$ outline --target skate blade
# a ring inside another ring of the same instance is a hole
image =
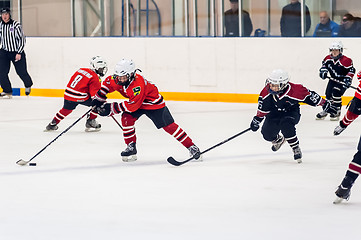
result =
[[[195,162],[203,162],[203,155],[199,155],[201,156],[197,159],[192,160]]]
[[[6,95],[4,96],[0,96],[0,99],[12,99],[12,95]]]
[[[53,132],[57,130],[50,130],[44,129],[43,132]]]
[[[337,118],[330,118],[330,121],[339,121],[339,117],[335,117]]]
[[[125,162],[133,162],[137,160],[137,156],[135,155],[132,155],[128,156],[122,156],[122,161]]]
[[[298,159],[296,160],[298,164],[302,163],[302,159]]]
[[[338,204],[342,202],[344,200],[346,199],[344,199],[339,197],[335,197],[337,198],[333,201],[333,204]]]
[[[318,120],[323,120],[327,117],[326,116],[321,118],[316,117],[315,119]]]
[[[98,132],[102,129],[100,128],[87,128],[86,127],[85,132]]]

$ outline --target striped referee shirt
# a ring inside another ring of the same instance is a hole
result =
[[[25,37],[21,27],[20,23],[12,19],[10,19],[10,21],[6,23],[2,21],[0,23],[0,37],[1,49],[3,49],[10,52],[14,52],[21,53],[24,51],[25,41]]]

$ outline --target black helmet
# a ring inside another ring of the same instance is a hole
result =
[[[6,13],[10,13],[10,8],[6,7],[3,7],[1,10],[1,14]]]

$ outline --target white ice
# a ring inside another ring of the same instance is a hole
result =
[[[182,161],[189,157],[187,150],[163,130],[157,130],[151,121],[144,116],[136,124],[137,135],[138,161],[131,163],[122,162],[119,154],[125,147],[120,129],[111,118],[98,118],[102,125],[102,131],[95,133],[84,132],[85,118],[55,141],[33,160],[38,166],[18,166],[15,162],[20,159],[28,160],[88,110],[85,106],[80,106],[60,124],[58,132],[43,132],[45,127],[62,105],[62,98],[14,97],[14,99],[0,99],[0,239],[9,240],[32,239],[36,240],[155,239],[276,239],[280,240],[329,239],[359,239],[359,218],[361,210],[361,193],[360,184],[356,182],[349,201],[338,205],[331,204],[335,198],[334,191],[340,183],[355,152],[360,133],[358,119],[338,137],[331,135],[337,122],[315,120],[314,116],[322,108],[301,105],[302,117],[297,129],[303,156],[303,164],[296,164],[291,149],[286,143],[277,153],[272,152],[270,143],[263,140],[260,132],[248,132],[204,154],[202,162],[191,162],[179,167],[172,166],[165,160],[170,156]],[[200,148],[204,150],[248,128],[251,120],[256,111],[256,104],[185,102],[167,101],[168,105],[176,121],[193,139]]]

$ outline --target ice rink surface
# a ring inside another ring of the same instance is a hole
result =
[[[58,132],[42,132],[62,105],[63,98],[16,97],[0,100],[0,157],[0,231],[1,239],[8,240],[32,239],[37,240],[159,239],[260,239],[294,240],[315,239],[359,239],[359,218],[361,210],[361,194],[360,183],[356,181],[349,201],[338,205],[332,204],[335,189],[341,181],[356,149],[360,133],[358,119],[338,137],[331,135],[337,123],[326,120],[317,122],[314,117],[321,107],[301,106],[302,118],[297,127],[300,146],[303,152],[303,164],[294,162],[291,148],[286,143],[277,153],[271,152],[271,144],[263,140],[260,132],[248,132],[231,141],[204,154],[202,162],[190,162],[176,168],[165,160],[170,156],[182,161],[189,157],[187,150],[163,130],[157,130],[151,121],[144,116],[136,123],[138,156],[138,161],[131,163],[122,162],[119,154],[125,147],[120,129],[111,118],[97,118],[103,127],[100,132],[86,133],[84,119],[63,135],[33,160],[37,167],[19,166],[14,163],[20,159],[28,160],[88,110],[85,106],[80,106],[60,124]],[[177,122],[191,137],[200,148],[204,150],[246,129],[256,111],[256,104],[188,102],[176,102],[168,101],[167,104]]]

